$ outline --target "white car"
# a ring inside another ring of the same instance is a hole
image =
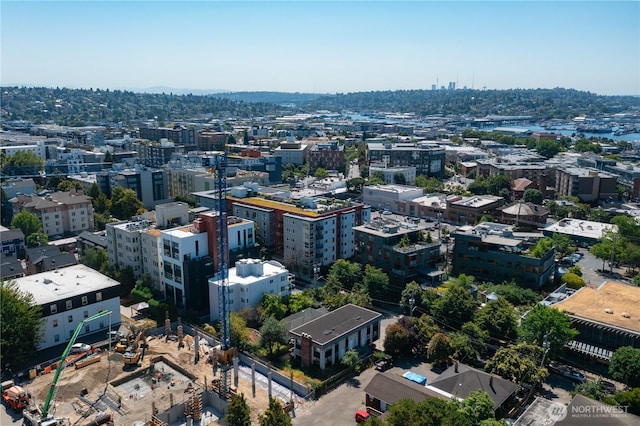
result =
[[[71,354],[85,352],[91,351],[92,348],[91,345],[84,343],[76,343],[71,346],[70,352]]]

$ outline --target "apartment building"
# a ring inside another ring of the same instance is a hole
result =
[[[382,216],[354,228],[356,248],[354,258],[357,263],[364,265],[368,264],[380,268],[388,274],[392,287],[391,292],[398,296],[406,284],[411,281],[415,281],[421,284],[432,285],[437,281],[442,274],[438,270],[438,266],[445,261],[444,256],[441,250],[441,242],[433,236],[429,238],[429,228],[423,221],[412,219],[401,221]]]
[[[330,265],[336,258],[350,258],[354,252],[354,236],[352,227],[359,225],[370,219],[370,207],[363,204],[320,197],[303,198],[295,202],[286,202],[259,196],[249,196],[242,198],[235,196],[227,196],[228,210],[233,212],[233,215],[253,220],[257,227],[257,239],[276,256],[281,257],[288,267],[307,278],[312,277],[314,265]],[[248,195],[236,191],[235,195]]]
[[[291,289],[289,271],[281,264],[275,260],[263,261],[256,259],[241,259],[235,263],[235,267],[229,268],[227,283],[229,300],[228,298],[229,311],[237,312],[245,308],[255,307],[263,299],[265,294],[269,294],[281,296],[289,296]],[[208,279],[209,295],[210,321],[220,321],[220,305],[219,299],[222,282],[218,276]]]
[[[78,235],[84,231],[92,231],[94,227],[94,214],[92,202],[92,198],[80,192],[73,190],[69,192],[55,192],[44,197],[19,194],[10,200],[14,213],[24,210],[37,216],[42,223],[44,232],[51,240],[70,236]]]
[[[367,141],[366,147],[367,151],[367,158],[370,163],[383,163],[387,167],[415,167],[416,171],[416,175],[423,175],[429,177],[444,178],[445,152],[445,148],[434,142],[411,142],[393,143],[388,141],[380,142],[371,142]]]
[[[304,164],[306,158],[306,154],[308,146],[299,142],[295,142],[282,142],[279,147],[275,148],[274,152],[274,156],[281,158],[281,164],[287,164],[291,163],[296,165],[300,165]]]
[[[369,176],[372,176],[378,173],[382,174],[384,180],[386,184],[392,184],[396,183],[397,176],[400,175],[402,176],[406,184],[411,184],[415,181],[416,175],[416,167],[385,167],[384,164],[371,164],[369,168]]]
[[[84,265],[76,265],[18,278],[14,280],[21,290],[33,296],[35,304],[41,307],[41,321],[43,325],[42,338],[38,345],[38,351],[68,342],[80,322],[89,317],[106,310],[113,313],[109,316],[105,316],[96,321],[87,323],[81,331],[78,340],[86,335],[96,333],[104,337],[109,329],[116,330],[121,322],[120,315],[120,283]]]
[[[494,217],[500,217],[500,213],[499,208],[504,205],[504,198],[496,196],[486,195],[466,197],[453,195],[446,198],[447,205],[446,218],[453,223],[464,225],[472,224],[476,224],[482,216],[488,215]]]
[[[126,221],[114,223],[107,223],[105,227],[109,262],[111,266],[121,269],[131,268],[136,279],[140,279],[143,273],[148,272],[142,267],[146,264],[148,267],[151,260],[143,260],[142,243],[142,233],[155,227],[153,223],[149,220],[141,220],[139,221]],[[154,256],[154,252],[148,249],[153,245],[149,240],[153,234],[149,234],[145,239],[145,245],[149,257]]]
[[[333,140],[326,142],[313,144],[308,151],[308,155],[309,173],[313,175],[318,168],[322,168],[326,170],[344,170],[345,165],[344,148],[337,140]]]
[[[617,188],[618,178],[616,175],[595,169],[580,167],[559,167],[556,171],[556,188],[558,195],[565,196],[573,196],[577,197],[584,202],[591,202],[601,200],[618,200],[618,195]]]
[[[555,269],[555,249],[551,248],[539,258],[531,256],[529,252],[538,239],[543,238],[543,234],[525,233],[514,232],[512,227],[508,225],[486,222],[476,226],[465,226],[452,233],[455,243],[452,262],[453,269],[452,275],[466,274],[473,276],[478,280],[498,283],[513,280],[519,285],[537,290],[550,279]]]
[[[97,173],[96,178],[96,182],[104,193],[109,195],[116,186],[135,191],[138,199],[143,203],[145,208],[152,211],[157,205],[171,201],[169,194],[169,174],[167,170],[137,165],[133,168],[124,170],[101,172]]]
[[[139,138],[155,141],[161,141],[163,138],[173,142],[177,145],[184,145],[186,150],[195,150],[197,146],[196,139],[197,141],[197,130],[192,127],[181,126],[167,127],[154,127],[140,126],[138,129]]]

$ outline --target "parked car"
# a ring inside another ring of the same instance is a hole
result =
[[[551,361],[546,368],[550,371],[549,372],[562,375],[565,371],[567,367],[555,361]]]
[[[384,355],[384,357],[380,360],[375,363],[375,369],[379,371],[385,371],[393,366],[393,357],[390,355]]]
[[[358,423],[364,423],[369,419],[370,415],[366,410],[362,409],[359,410],[355,412],[355,421]]]
[[[76,343],[71,346],[70,351],[71,354],[91,351],[92,348],[91,345],[84,343]]]
[[[585,383],[587,380],[585,376],[579,371],[575,369],[571,368],[568,369],[563,372],[563,376],[570,380],[580,383]]]
[[[599,383],[603,390],[609,394],[613,394],[617,392],[617,389],[614,383],[608,381],[600,380]]]

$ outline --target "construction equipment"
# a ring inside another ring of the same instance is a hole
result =
[[[227,189],[227,158],[226,151],[215,156],[215,168],[218,202],[218,228],[217,237],[218,249],[217,253],[218,267],[218,276],[220,283],[218,295],[219,309],[219,316],[221,323],[222,334],[221,350],[222,354],[218,359],[226,362],[220,362],[221,377],[220,390],[222,395],[228,395],[231,386],[231,370],[232,366],[230,361],[235,353],[231,347],[230,336],[230,312],[228,302],[229,298],[228,277],[228,239],[227,216],[227,201],[226,197]]]
[[[60,426],[66,423],[65,419],[55,418],[50,414],[50,407],[57,387],[57,383],[61,374],[67,365],[67,358],[78,336],[86,324],[92,321],[111,314],[113,312],[105,310],[98,313],[85,319],[79,323],[74,332],[61,357],[52,382],[42,407],[38,407],[32,404],[26,407],[23,411],[23,416],[25,424],[32,426]]]
[[[17,411],[22,410],[30,404],[30,395],[20,386],[14,385],[12,380],[11,383],[3,383],[3,400],[6,405],[13,409]]]
[[[114,347],[115,351],[122,353],[125,353],[127,348],[131,345],[132,340],[134,336],[133,332],[129,326],[129,330],[126,336],[123,336],[119,338],[119,340]]]
[[[140,361],[144,358],[144,353],[147,347],[145,330],[141,330],[137,335],[133,342],[126,350],[123,357],[124,367],[131,366],[137,366]]]

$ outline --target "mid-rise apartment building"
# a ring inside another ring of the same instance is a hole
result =
[[[512,226],[486,222],[474,227],[470,226],[462,227],[452,233],[455,243],[452,262],[454,276],[462,274],[474,276],[477,280],[498,283],[514,280],[518,285],[534,289],[538,289],[550,279],[555,269],[555,249],[551,248],[539,257],[532,256],[529,251],[539,239],[544,237],[543,234],[522,233],[514,232]]]
[[[445,148],[434,142],[408,142],[396,143],[385,141],[383,142],[367,142],[366,146],[367,150],[367,158],[370,163],[383,163],[387,167],[415,167],[417,175],[423,175],[429,177],[444,178],[445,152]]]
[[[326,170],[343,170],[345,165],[344,148],[337,140],[332,140],[330,141],[321,143],[317,143],[311,146],[308,152],[309,173],[313,175],[318,168],[322,168]]]
[[[50,239],[54,239],[77,235],[85,231],[92,231],[94,227],[94,213],[91,197],[73,190],[69,192],[56,192],[43,197],[19,194],[10,200],[14,214],[23,210],[36,215],[42,223],[43,231]]]
[[[496,196],[484,195],[465,197],[457,195],[453,195],[446,198],[447,206],[446,216],[449,221],[457,224],[466,225],[472,225],[477,223],[481,217],[486,215],[495,217],[499,217],[501,213],[498,209],[504,205],[504,198]]]
[[[296,202],[279,201],[259,196],[250,196],[246,198],[227,196],[228,210],[233,212],[233,215],[249,219],[255,222],[257,227],[257,239],[275,255],[281,258],[289,268],[307,278],[313,277],[313,267],[329,265],[338,258],[350,258],[354,252],[354,236],[352,227],[359,225],[370,219],[370,207],[363,204],[320,197],[300,199]]]
[[[409,219],[405,221],[401,221],[382,216],[354,228],[356,245],[354,260],[363,265],[368,264],[380,268],[388,274],[392,286],[390,292],[399,295],[406,284],[411,281],[415,281],[421,284],[432,285],[437,281],[442,274],[438,272],[438,266],[445,261],[441,249],[441,241],[430,235],[428,226],[422,221],[418,219]]]
[[[556,188],[558,195],[567,196],[574,196],[585,202],[590,202],[600,200],[618,200],[617,184],[618,177],[613,174],[595,169],[574,167],[561,167],[556,170]]]

